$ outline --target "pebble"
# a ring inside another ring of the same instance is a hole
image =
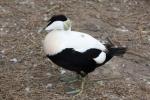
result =
[[[61,74],[65,74],[67,72],[63,69],[60,70]]]
[[[5,56],[4,57],[5,50],[1,50],[0,53],[0,59],[4,58]]]
[[[50,73],[46,73],[47,76],[50,77],[53,75]]]
[[[125,26],[121,26],[121,28],[116,28],[117,31],[124,32],[128,32],[129,31]]]
[[[104,82],[102,81],[97,81],[98,84],[102,86],[104,85]]]
[[[147,84],[150,85],[150,81],[148,81]]]
[[[10,58],[10,62],[17,63],[19,61],[15,58],[11,59]]]
[[[103,2],[105,0],[96,0],[99,2]]]
[[[46,85],[46,87],[47,89],[52,88],[53,85],[50,83]]]
[[[113,10],[118,11],[120,11],[120,9],[116,7],[113,7]]]
[[[31,92],[29,87],[26,87],[25,90],[28,94],[29,93]]]

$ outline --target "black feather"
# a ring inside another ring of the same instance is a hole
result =
[[[106,54],[106,60],[100,65],[103,65],[107,62],[114,56],[121,56],[126,53],[127,49],[126,47],[110,47],[112,48],[108,48],[108,52]]]
[[[49,22],[47,26],[48,26],[54,22],[55,21],[66,21],[67,19],[68,18],[64,15],[54,15],[51,17],[52,18],[47,21]]]
[[[68,48],[66,49],[61,52],[57,54],[52,56],[48,55],[46,56],[50,59],[56,64],[57,64],[57,65],[69,70],[74,71],[81,75],[82,76],[84,76],[80,73],[84,72],[85,74],[85,75],[93,71],[94,71],[94,70],[97,66],[96,62],[92,59],[98,56],[101,52],[101,50],[95,49],[90,49],[86,51],[83,53],[78,52],[71,48]]]
[[[60,52],[60,53],[53,55],[48,55],[46,56],[56,64],[59,66],[60,66],[71,71],[73,71],[79,74],[84,77],[85,76],[89,73],[93,71],[99,66],[103,65],[107,62],[114,56],[118,56],[122,55],[126,52],[127,48],[121,47],[117,48],[108,48],[108,52],[106,54],[106,59],[102,64],[98,64],[92,59],[98,57],[99,55],[102,51],[98,49],[95,49],[93,48],[81,53],[81,52],[76,51],[72,48],[67,48]]]

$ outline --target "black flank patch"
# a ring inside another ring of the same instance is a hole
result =
[[[98,66],[94,60],[92,59],[95,58],[101,53],[101,50],[95,49],[90,49],[83,53],[78,52],[71,48],[66,48],[68,49],[65,49],[61,52],[55,55],[51,56],[47,55],[48,58],[52,60],[56,65],[57,63],[57,65],[69,70],[74,71],[80,74],[81,70],[82,71],[87,74],[90,72],[94,71],[94,69]]]

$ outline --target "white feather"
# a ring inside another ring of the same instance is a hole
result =
[[[68,30],[68,31],[59,30],[55,30],[51,32],[46,36],[46,37],[44,41],[44,50],[46,54],[53,55],[58,53],[67,48],[72,48],[77,51],[80,52],[84,52],[89,49],[92,48],[98,49],[104,51],[106,51],[107,50],[105,46],[97,40],[91,36],[87,34],[79,32],[73,31]]]
[[[93,59],[97,62],[96,63],[100,64],[104,62],[106,58],[106,53],[105,52],[101,52],[99,56]]]
[[[64,22],[62,21],[56,21],[54,22],[45,28],[46,31],[49,32],[53,30],[64,30]]]

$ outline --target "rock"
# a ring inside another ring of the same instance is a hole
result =
[[[29,93],[31,92],[29,87],[26,87],[25,90],[28,94]]]
[[[17,63],[19,61],[15,58],[13,58],[9,60],[11,61],[9,62]]]
[[[53,85],[50,83],[46,85],[47,90],[48,89],[52,88]]]
[[[65,74],[67,72],[63,69],[60,70],[61,74]]]

